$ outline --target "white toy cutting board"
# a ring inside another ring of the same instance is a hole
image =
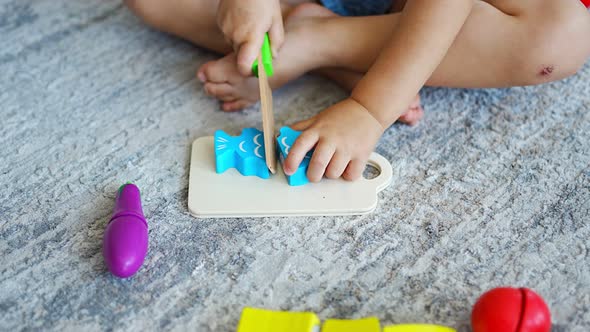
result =
[[[392,182],[392,166],[383,156],[373,152],[368,162],[381,173],[376,177],[370,180],[363,178],[353,182],[340,179],[324,179],[317,183],[310,183],[300,186],[289,186],[281,167],[277,166],[277,172],[268,179],[263,179],[256,176],[243,176],[235,169],[230,169],[220,175],[215,172],[214,137],[202,137],[193,141],[189,179],[188,208],[193,216],[205,218],[268,216],[350,215],[370,213],[377,207],[377,194]]]

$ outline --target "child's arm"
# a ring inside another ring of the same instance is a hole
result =
[[[409,0],[388,43],[381,52],[374,64],[352,92],[351,97],[325,110],[312,118],[296,124],[293,128],[297,130],[304,130],[294,144],[284,164],[285,173],[289,175],[295,171],[307,152],[315,146],[315,151],[310,162],[307,175],[311,182],[319,181],[324,175],[331,178],[342,177],[351,180],[358,178],[364,170],[367,159],[384,130],[397,120],[442,60],[469,15],[474,0],[449,0],[445,1]]]
[[[351,97],[366,109],[386,128],[395,122],[443,59],[467,18],[473,5],[473,0],[450,0],[444,1],[410,0],[401,14],[397,27],[392,34],[390,41],[367,73],[352,92]]]
[[[245,76],[251,76],[251,66],[259,54],[263,41],[265,33],[268,32],[272,50],[273,56],[276,56],[284,40],[284,31],[280,4],[279,0],[220,0],[217,13],[217,21],[220,28],[237,53],[237,63],[240,73]]]

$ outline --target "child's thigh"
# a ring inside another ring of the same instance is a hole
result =
[[[517,43],[513,43],[513,49],[506,51],[515,55],[515,62],[522,68],[527,68],[525,75],[535,74],[529,84],[536,84],[563,78],[575,74],[584,64],[590,55],[590,40],[587,36],[590,32],[590,16],[587,10],[580,0],[487,0],[483,1],[507,15],[512,22],[516,22],[514,36],[521,36]]]
[[[561,0],[557,1],[553,0],[480,0],[490,4],[505,13],[510,15],[537,14],[561,13],[573,10],[579,11],[584,9],[584,7],[581,0]]]
[[[125,0],[125,4],[139,17],[147,24],[165,32],[170,33],[205,48],[221,53],[228,53],[231,49],[217,25],[216,21],[216,17],[219,0]]]
[[[138,16],[151,25],[157,26],[164,25],[169,25],[171,21],[175,21],[180,25],[189,25],[189,22],[194,22],[191,24],[208,25],[215,24],[216,13],[219,2],[218,0],[124,0],[125,4]]]

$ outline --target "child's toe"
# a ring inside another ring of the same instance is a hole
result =
[[[218,83],[227,82],[228,78],[225,72],[220,64],[219,65],[220,60],[216,60],[214,61],[210,61],[202,65],[199,69],[197,73],[198,78],[203,82],[213,82]]]
[[[206,76],[203,69],[202,65],[197,72],[196,75],[200,82],[205,83],[207,80]]]
[[[399,118],[398,121],[405,124],[412,126],[417,124],[422,118],[424,114],[424,111],[422,107],[416,107],[410,109]]]
[[[222,105],[222,109],[223,111],[228,112],[239,111],[249,106],[250,106],[251,103],[245,100],[241,99],[239,100],[224,102]]]
[[[204,89],[207,94],[220,100],[225,101],[235,100],[237,96],[236,95],[234,87],[229,84],[225,83],[209,83],[204,84]]]

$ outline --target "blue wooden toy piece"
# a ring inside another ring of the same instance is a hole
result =
[[[270,176],[270,172],[266,164],[263,134],[260,130],[253,128],[244,128],[240,136],[231,136],[221,130],[216,131],[214,137],[214,142],[216,165],[216,173],[224,173],[228,168],[236,168],[242,175],[247,176],[254,175],[267,180]]]
[[[281,161],[283,163],[287,156],[291,147],[294,143],[301,133],[292,129],[288,127],[282,127],[280,130],[280,134],[277,140],[277,144],[279,148]],[[309,182],[309,181],[306,175],[310,160],[313,153],[313,149],[307,153],[297,170],[294,174],[290,176],[286,176],[288,181],[289,185],[294,186],[304,185]]]

